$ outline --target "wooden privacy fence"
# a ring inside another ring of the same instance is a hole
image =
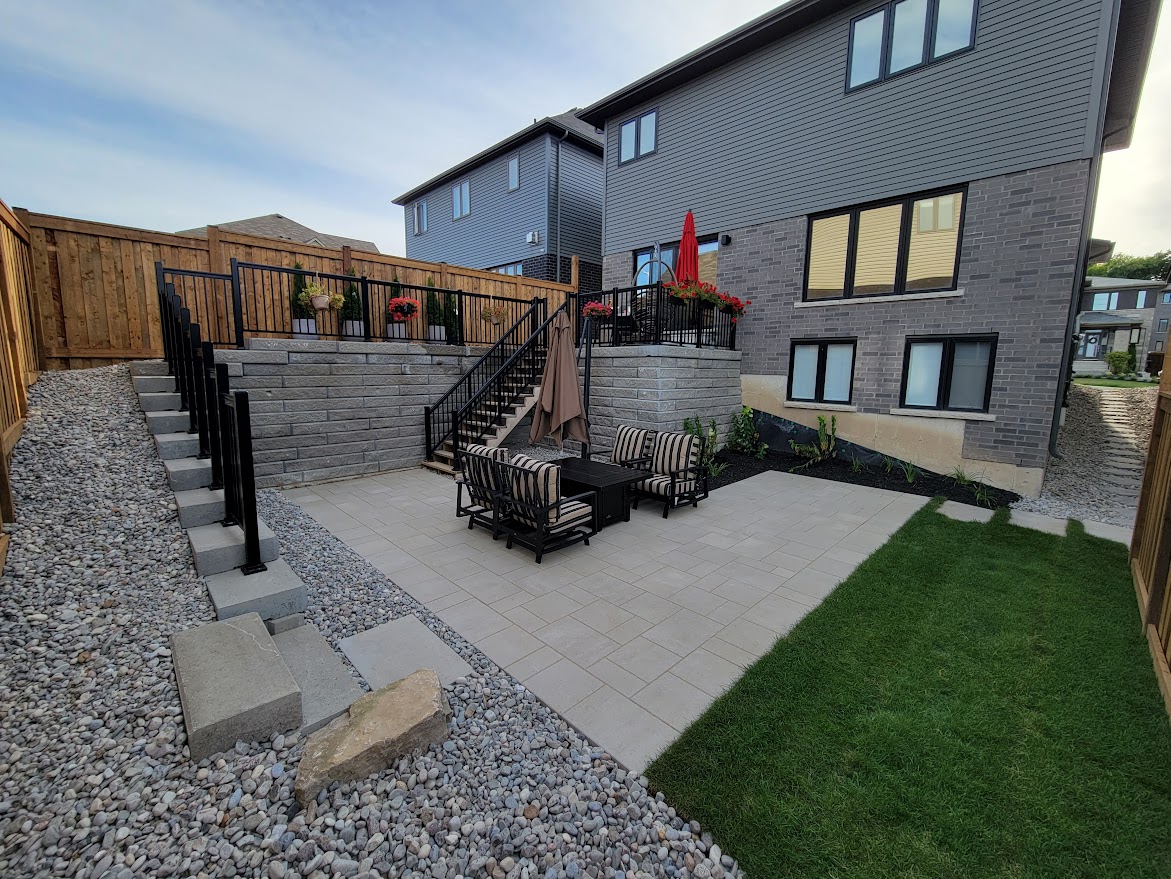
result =
[[[1171,718],[1171,597],[1171,466],[1171,370],[1164,370],[1161,377],[1150,443],[1131,546],[1131,568],[1142,617],[1142,622],[1152,655],[1159,685],[1168,713]]]
[[[85,368],[134,359],[162,356],[155,264],[159,260],[169,268],[228,275],[232,261],[291,269],[298,263],[309,272],[343,275],[350,270],[373,281],[423,287],[428,286],[521,301],[543,298],[556,310],[577,287],[577,257],[573,259],[571,283],[565,284],[372,253],[332,249],[280,240],[237,234],[209,227],[207,238],[149,231],[21,211],[16,212],[27,231],[31,254],[34,299],[39,305],[37,320],[44,345],[45,369]]]

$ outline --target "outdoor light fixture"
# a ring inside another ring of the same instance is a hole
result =
[[[730,245],[731,241],[731,236],[725,233],[719,236],[719,242],[720,246],[726,246]]]

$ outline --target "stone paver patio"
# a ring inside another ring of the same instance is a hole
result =
[[[785,634],[929,499],[779,472],[765,473],[715,491],[699,507],[676,510],[664,521],[658,503],[633,511],[631,521],[604,529],[587,546],[578,545],[549,554],[539,566],[529,551],[513,548],[454,517],[454,481],[420,469],[290,490],[285,494],[612,754],[639,772],[780,636]]]

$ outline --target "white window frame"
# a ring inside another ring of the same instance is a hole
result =
[[[470,211],[470,180],[466,178],[452,186],[453,220],[459,220],[469,215]]]
[[[425,198],[414,203],[413,208],[413,219],[414,233],[416,236],[424,234],[427,230],[427,204]]]
[[[510,157],[507,163],[508,185],[508,192],[519,190],[520,186],[519,154]],[[513,182],[515,177],[515,183]]]

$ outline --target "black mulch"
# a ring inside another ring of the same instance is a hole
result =
[[[839,457],[798,471],[803,475],[824,479],[933,497],[940,496],[963,503],[976,504],[975,484],[963,485],[950,476],[920,469],[912,482],[908,482],[904,471],[896,463],[888,473],[883,463],[867,465],[857,473],[852,469],[849,457]],[[716,462],[728,464],[720,474],[710,480],[710,488],[717,488],[772,470],[788,472],[806,461],[787,451],[769,450],[762,460],[725,449],[716,454]],[[1020,498],[1018,494],[986,485],[988,506],[996,507],[1007,506]]]

